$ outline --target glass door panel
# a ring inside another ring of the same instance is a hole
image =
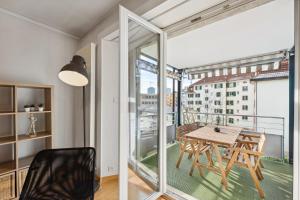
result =
[[[163,80],[164,67],[162,63],[162,41],[164,38],[162,31],[133,13],[122,7],[120,7],[120,70],[120,199],[140,200],[152,198],[155,199],[162,193],[162,172],[162,135],[164,131],[164,120],[162,119],[164,115],[162,102],[164,102]]]
[[[128,189],[129,199],[137,200],[146,198],[154,192],[159,190],[158,185],[159,181],[158,177],[159,167],[158,163],[159,143],[159,99],[160,95],[159,88],[159,34],[153,32],[141,25],[130,19],[129,20],[128,44],[129,90],[129,122],[129,157],[128,164],[129,168]],[[136,188],[134,182],[138,179],[141,184]]]

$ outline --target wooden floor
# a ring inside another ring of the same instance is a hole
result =
[[[137,176],[130,170],[129,171],[129,186],[128,184],[129,190],[129,200],[143,200],[150,195],[153,191],[150,187],[146,184]],[[105,199],[114,200],[118,200],[118,188],[119,190],[118,181],[118,176],[114,176],[104,179],[102,183],[102,187],[95,195],[95,200],[107,200]],[[164,200],[163,196],[157,200]]]

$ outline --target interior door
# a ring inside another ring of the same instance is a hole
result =
[[[164,89],[165,87],[165,35],[163,31],[120,5],[120,132],[120,145],[120,164],[119,193],[120,199],[125,200],[155,199],[164,192],[165,184],[165,153],[164,149],[166,138],[164,105],[165,101]],[[151,162],[151,167],[147,164]]]

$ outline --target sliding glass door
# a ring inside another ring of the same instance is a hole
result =
[[[120,199],[140,200],[147,199],[156,199],[163,191],[163,187],[165,179],[163,176],[164,162],[164,156],[163,147],[165,143],[164,106],[164,89],[165,84],[164,73],[164,34],[161,30],[124,8],[120,6],[120,104]]]

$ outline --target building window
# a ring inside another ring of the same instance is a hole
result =
[[[248,120],[248,116],[242,116],[242,120]]]
[[[209,98],[207,97],[205,97],[205,101],[208,101]]]
[[[228,96],[236,96],[236,92],[235,91],[233,92],[228,92],[227,91],[226,96],[230,97]]]
[[[205,105],[205,108],[208,109],[208,105]]]
[[[223,84],[221,83],[217,84],[216,84],[213,86],[217,89],[218,88],[223,88]]]
[[[202,86],[195,86],[195,90],[201,90],[202,88]]]
[[[248,100],[248,96],[242,96],[242,100]]]
[[[228,122],[232,124],[234,123],[234,119],[233,118],[229,118]]]
[[[226,87],[229,88],[237,87],[236,86],[236,82],[232,82],[230,83],[226,83]]]
[[[214,105],[221,105],[221,101],[214,101]]]
[[[221,113],[222,115],[223,110],[221,109],[214,109],[214,112],[217,113]]]
[[[205,91],[205,93],[208,93],[209,92],[207,88]]]
[[[195,103],[192,101],[188,101],[189,106],[190,105],[193,105]]]
[[[197,115],[197,119],[200,120],[200,115]]]
[[[197,108],[197,112],[200,112],[200,108]]]
[[[195,101],[196,105],[201,105],[202,103],[202,101]]]
[[[232,100],[228,101],[226,101],[226,105],[234,105],[234,101]]]
[[[194,96],[194,94],[188,94],[189,99],[190,98],[193,98]]]
[[[233,109],[227,109],[226,112],[226,114],[234,114],[234,113]]]
[[[196,96],[194,97],[198,97],[199,99],[200,95],[199,93],[194,95]]]
[[[243,86],[242,89],[242,91],[248,91],[248,86]]]
[[[216,95],[216,97],[220,97],[221,96],[221,92],[217,92]]]
[[[242,110],[248,110],[248,105],[243,105],[242,108]]]

